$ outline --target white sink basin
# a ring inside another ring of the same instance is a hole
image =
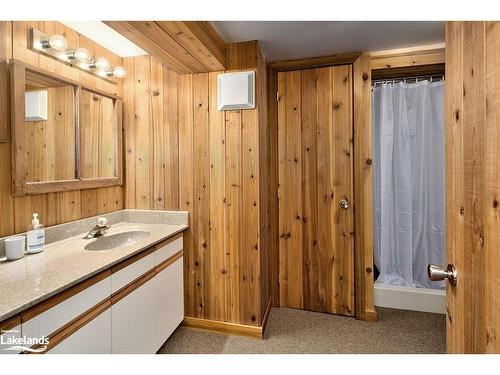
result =
[[[85,246],[85,250],[99,251],[102,250],[108,250],[123,246],[127,246],[139,239],[145,238],[151,235],[151,233],[147,231],[133,230],[135,231],[130,231],[113,234],[109,235],[105,235],[97,238]]]

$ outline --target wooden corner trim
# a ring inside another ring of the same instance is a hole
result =
[[[326,66],[345,65],[354,63],[362,54],[362,52],[349,52],[351,53],[346,53],[324,56],[303,59],[299,59],[287,60],[271,62],[268,64],[271,69],[275,71],[284,71],[302,69],[323,67]]]
[[[111,275],[111,271],[112,270],[108,269],[97,274],[45,300],[27,309],[20,314],[21,319],[23,323],[39,315],[58,304],[70,298],[80,292],[90,287]]]
[[[262,338],[264,335],[270,313],[272,305],[272,301],[271,298],[269,298],[262,318]]]
[[[228,334],[244,336],[258,339],[262,339],[263,335],[263,326],[253,326],[242,324],[224,322],[212,320],[196,318],[192,317],[185,317],[182,324],[186,327],[205,330],[216,332],[224,334]]]

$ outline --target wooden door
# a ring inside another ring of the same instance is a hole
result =
[[[352,65],[282,72],[278,73],[279,224],[280,236],[279,248],[280,264],[280,306],[348,315],[354,315],[354,238],[352,201],[353,197],[352,124]],[[341,208],[340,202],[343,198],[349,202],[349,208]]]
[[[446,232],[447,261],[455,266],[457,274],[457,283],[455,287],[447,283],[447,350],[451,353],[500,353],[500,113],[500,22],[446,22],[446,29]]]

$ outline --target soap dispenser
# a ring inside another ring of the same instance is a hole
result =
[[[27,235],[27,253],[38,253],[44,250],[45,240],[45,233],[44,226],[39,222],[38,213],[33,213],[32,225],[28,228]]]

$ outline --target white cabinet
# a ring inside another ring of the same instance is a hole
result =
[[[183,259],[182,257],[156,275],[152,281],[154,285],[155,297],[155,306],[154,310],[155,314],[155,352],[160,348],[167,339],[182,321],[184,317],[183,282]]]
[[[155,353],[155,336],[154,332],[155,326],[155,282],[151,279],[114,304],[111,309],[112,317],[112,353],[125,353],[150,354]]]
[[[175,254],[183,249],[183,237],[181,236],[175,239],[164,245],[156,245],[157,249],[154,254],[155,260],[155,265],[157,266]]]
[[[111,294],[111,276],[106,278],[70,297],[31,319],[22,323],[23,334],[28,337],[37,338],[43,336],[47,336],[53,333],[63,326],[104,300],[108,298]]]
[[[66,299],[55,295],[57,303],[46,310],[20,324],[9,332],[1,334],[5,342],[8,336],[21,337],[21,332],[28,337],[52,336],[54,343],[64,336],[70,334],[47,352],[52,353],[155,353],[184,319],[183,276],[183,260],[181,252],[183,240],[181,236],[161,247],[148,249],[145,256],[136,256],[137,261],[127,260],[127,265],[123,264],[110,269],[105,277],[92,284],[86,280],[84,286],[77,285],[77,293]],[[107,308],[96,316],[98,308]],[[18,321],[12,321],[9,326],[17,325]]]
[[[111,309],[107,309],[102,313],[82,327],[77,331],[47,352],[51,354],[104,354],[111,353]]]
[[[155,257],[154,252],[144,257],[112,274],[112,293],[116,292],[125,286],[154,268],[155,262]]]

